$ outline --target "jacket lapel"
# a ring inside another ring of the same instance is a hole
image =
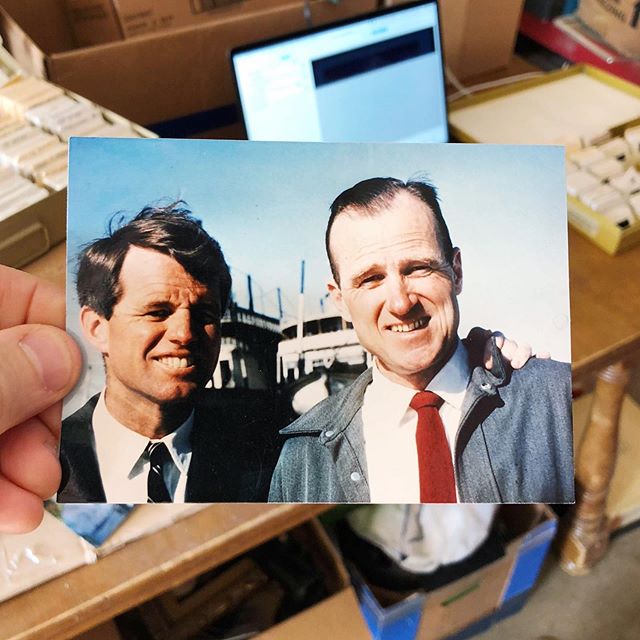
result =
[[[461,426],[456,441],[456,475],[458,482],[458,491],[461,502],[504,502],[493,470],[489,451],[484,437],[480,437],[484,421],[502,401],[498,390],[499,386],[507,382],[509,372],[495,343],[495,339],[492,339],[492,357],[494,365],[490,371],[484,369],[483,364],[472,363],[472,374],[462,406]]]
[[[81,409],[63,421],[61,449],[60,457],[62,466],[62,481],[58,496],[59,502],[106,502],[106,498],[101,480],[95,446],[95,442],[92,425],[92,416],[100,394],[90,399]]]
[[[330,451],[335,464],[337,477],[347,502],[370,502],[370,497],[363,431],[362,406],[365,391],[372,379],[371,369],[367,369],[347,389],[345,393],[334,406],[334,412],[325,423],[327,427],[319,434],[319,442]]]

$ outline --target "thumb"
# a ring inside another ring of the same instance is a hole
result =
[[[81,368],[81,359],[78,347],[64,331],[54,327],[42,325],[19,325],[0,331],[0,433],[38,414],[68,393],[76,382]]]

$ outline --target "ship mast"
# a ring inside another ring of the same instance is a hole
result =
[[[300,287],[298,299],[297,327],[298,359],[299,363],[298,365],[296,379],[300,374],[300,368],[303,367],[303,336],[304,314],[304,285],[305,265],[305,261],[301,260],[301,270]]]

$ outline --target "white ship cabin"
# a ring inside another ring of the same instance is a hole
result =
[[[288,324],[282,328],[283,338],[277,348],[277,383],[291,382],[311,373],[318,368],[328,369],[335,363],[350,366],[357,366],[370,363],[370,356],[359,343],[353,326],[339,315],[327,315],[323,314],[305,320],[302,326],[302,337],[298,336],[298,323]]]

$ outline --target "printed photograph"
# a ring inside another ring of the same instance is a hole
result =
[[[60,454],[63,474],[57,498],[60,503],[275,502],[411,504],[426,503],[571,503],[574,499],[571,408],[570,325],[566,204],[563,147],[494,145],[289,143],[198,140],[72,138],[69,153],[67,272],[67,328],[82,345],[85,367],[80,383],[65,401]]]

